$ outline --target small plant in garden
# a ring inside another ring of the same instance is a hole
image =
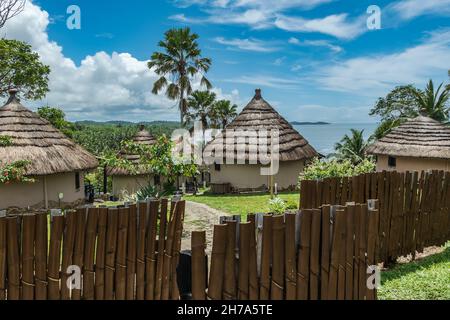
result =
[[[36,181],[31,178],[25,177],[26,170],[26,166],[31,163],[28,161],[17,161],[10,164],[4,165],[0,164],[0,184],[9,184],[12,182],[27,182],[31,183]]]
[[[12,138],[8,136],[0,135],[0,147],[7,147],[12,145]]]
[[[275,198],[270,200],[269,201],[269,206],[271,213],[279,215],[284,214],[288,208],[287,203],[282,199],[278,197]]]

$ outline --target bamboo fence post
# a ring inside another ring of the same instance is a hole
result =
[[[36,257],[35,264],[35,281],[36,285],[35,292],[35,296],[36,300],[47,300],[47,263],[48,241],[48,218],[47,213],[41,213],[36,215],[36,226],[35,253]]]
[[[337,220],[342,219],[342,221],[340,224],[341,228],[339,232],[340,236],[340,245],[338,259],[338,283],[337,300],[345,300],[346,288],[345,289],[346,283],[346,236],[347,230],[346,226],[347,220],[346,215],[347,217],[347,207],[342,207],[343,214],[337,214]]]
[[[126,292],[126,300],[135,300],[135,291],[136,283],[135,279],[136,273],[136,260],[137,228],[137,209],[135,204],[130,206],[129,213],[128,239],[127,244],[128,244],[127,251],[127,272],[126,285],[127,283]]]
[[[191,254],[192,264],[191,280],[192,282],[192,300],[206,300],[206,279],[207,275],[205,259],[206,236],[206,232],[202,232],[192,232],[191,242],[192,256]]]
[[[96,252],[95,275],[95,296],[96,300],[105,300],[105,268],[106,246],[106,238],[108,218],[108,208],[100,208],[98,214],[98,234]]]
[[[368,229],[367,234],[368,232],[367,249],[367,256],[366,271],[368,266],[372,267],[375,266],[376,262],[375,255],[376,239],[378,231],[377,224],[379,211],[375,208],[379,205],[376,201],[374,204],[374,208],[371,208],[368,212]],[[366,294],[367,300],[375,300],[376,294],[375,282],[374,284],[374,289],[370,289],[367,285],[366,288]],[[366,276],[367,278],[367,273]]]
[[[67,270],[70,265],[72,265],[73,253],[75,241],[76,221],[76,213],[72,211],[67,213],[66,214],[66,224],[63,237],[63,246],[61,270],[61,284],[62,282],[61,290],[61,300],[71,300],[71,292],[70,288],[66,285],[68,278]]]
[[[146,291],[145,296],[146,300],[154,300],[155,286],[156,258],[155,254],[156,250],[156,241],[157,227],[158,213],[160,202],[153,199],[150,203],[150,213],[149,217],[147,238],[146,259]]]
[[[311,233],[310,256],[310,300],[319,300],[320,284],[320,258],[321,254],[320,250],[321,230],[321,209],[315,209],[312,211],[311,226]]]
[[[249,256],[249,300],[259,300],[259,285],[258,266],[257,255],[256,232],[256,215],[249,215],[247,220],[251,223],[250,233]]]
[[[172,202],[171,207],[171,212],[168,227],[168,233],[165,253],[163,265],[163,272],[162,291],[161,300],[169,300],[170,296],[170,291],[171,287],[170,284],[170,280],[172,269],[171,270],[172,262],[172,254],[176,229],[176,220],[177,216],[175,213],[175,208],[180,203],[176,202]]]
[[[159,225],[158,248],[157,261],[156,280],[155,295],[155,300],[161,300],[163,263],[164,261],[164,254],[166,242],[166,230],[168,210],[168,199],[162,199],[161,202],[160,216]]]
[[[7,243],[8,277],[8,288],[7,290],[8,300],[20,300],[20,255],[19,242],[18,217],[7,217],[7,237],[8,245]]]
[[[272,269],[271,294],[271,300],[284,300],[284,281],[285,279],[284,275],[285,267],[284,268],[285,258],[284,259],[285,251],[284,249],[285,245],[285,233],[284,216],[274,216],[272,223],[272,254],[273,258]]]
[[[361,230],[360,225],[361,221],[362,209],[361,205],[356,205],[354,208],[353,222],[354,226],[354,230],[353,265],[353,291],[352,295],[354,300],[359,300],[359,246],[361,235]]]
[[[6,279],[7,267],[6,269],[7,263],[7,230],[6,215],[6,211],[0,211],[0,300],[6,300]]]
[[[338,297],[338,289],[339,267],[339,262],[340,252],[345,243],[345,235],[342,231],[345,226],[345,212],[341,209],[337,209],[336,207],[332,207],[333,232],[332,236],[331,253],[330,266],[328,288],[328,296],[327,300],[336,300]]]
[[[213,239],[213,243],[211,257],[211,263],[209,279],[208,294],[208,298],[211,300],[221,300],[222,296],[224,277],[224,269],[226,249],[228,230],[228,225],[225,224],[221,225],[215,225],[214,228]]]
[[[363,204],[365,205],[361,205],[360,227],[359,250],[359,254],[358,258],[359,262],[359,292],[358,297],[359,295],[359,300],[365,300],[366,296],[366,292],[367,266],[366,256],[367,244],[367,223],[368,219],[367,215],[368,211],[367,204]]]
[[[75,241],[74,254],[73,261],[74,265],[80,268],[80,270],[83,270],[85,242],[86,224],[87,208],[81,208],[77,210],[76,215],[77,225],[75,237]],[[81,300],[82,290],[75,287],[72,291],[72,300]],[[84,271],[81,272],[84,274]]]
[[[114,300],[114,286],[115,268],[116,250],[117,246],[118,226],[118,209],[110,208],[108,211],[108,220],[106,238],[106,244],[105,267],[105,287],[104,291],[105,295],[105,300]]]
[[[269,300],[270,298],[271,279],[270,275],[272,260],[272,235],[273,231],[272,220],[272,216],[266,214],[263,218],[262,243],[261,265],[260,288],[260,300]]]
[[[285,217],[286,228],[285,237],[285,271],[286,281],[285,279],[286,287],[286,300],[296,300],[297,269],[296,262],[297,251],[295,238],[296,220],[296,214],[286,214]]]
[[[238,285],[238,300],[249,300],[249,265],[250,233],[251,223],[240,223],[240,229],[239,258],[239,262]]]
[[[50,245],[49,247],[48,270],[47,278],[48,282],[48,300],[60,300],[60,270],[61,248],[62,238],[64,227],[64,222],[65,218],[60,213],[52,212],[51,223]]]
[[[115,272],[115,300],[125,300],[126,296],[126,284],[127,272],[126,268],[127,260],[127,246],[128,228],[129,212],[129,208],[120,208],[118,211],[118,224],[117,247],[116,251]]]
[[[353,283],[354,271],[353,267],[354,259],[354,225],[355,205],[347,205],[346,220],[346,224],[347,228],[346,233],[346,256],[345,261],[346,259],[345,267],[346,273],[345,277],[346,281],[345,288],[346,288],[345,293],[345,300],[353,300]]]
[[[136,261],[137,259],[136,272],[136,300],[144,300],[145,296],[145,243],[146,239],[147,215],[147,206],[146,202],[138,202],[138,214],[137,212],[138,219],[138,229],[137,250],[137,254]]]
[[[85,242],[84,259],[83,284],[83,295],[84,299],[89,300],[95,300],[95,271],[94,267],[95,259],[95,251],[97,232],[98,220],[98,216],[99,212],[98,208],[89,208],[88,213],[86,231],[86,238]]]
[[[185,206],[186,202],[183,200],[179,202],[177,214],[178,216],[176,220],[175,236],[172,255],[173,255],[172,269],[171,292],[171,300],[179,300],[180,296],[177,279],[177,269],[179,262],[179,255],[181,248],[181,244],[183,227],[185,214]]]
[[[225,262],[224,280],[223,299],[226,300],[236,300],[236,256],[235,252],[236,248],[236,233],[237,221],[227,221],[228,226],[227,231],[226,251]]]
[[[23,225],[22,230],[23,237],[22,242],[22,296],[23,300],[34,300],[34,252],[35,230],[35,214],[29,214],[22,217],[22,221]]]
[[[321,246],[322,246],[321,251],[321,300],[328,300],[328,286],[330,267],[330,253],[331,241],[330,236],[331,228],[330,224],[331,214],[331,207],[328,205],[322,207],[322,223]]]
[[[311,231],[312,209],[308,209],[306,210],[302,210],[300,220],[301,218],[300,242],[300,246],[298,258],[297,283],[297,300],[308,300],[309,283],[310,263],[310,253]]]

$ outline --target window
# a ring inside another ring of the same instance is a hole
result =
[[[81,173],[77,172],[75,174],[75,189],[78,190],[80,189],[81,183],[80,178],[80,174]]]
[[[215,171],[221,171],[221,165],[216,163],[215,166]]]
[[[161,184],[161,180],[159,175],[155,175],[154,178],[154,185],[159,185]]]
[[[396,166],[396,158],[391,156],[389,156],[388,161],[388,166],[391,167],[395,168]]]

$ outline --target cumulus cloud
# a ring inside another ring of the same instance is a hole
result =
[[[226,39],[222,37],[217,37],[213,40],[220,44],[228,46],[229,49],[237,49],[246,51],[267,52],[273,52],[279,50],[273,43],[252,38],[240,39],[236,38],[230,39]]]
[[[445,78],[448,68],[448,61],[450,61],[450,29],[444,29],[430,34],[422,43],[399,52],[395,53],[354,58],[340,62],[331,66],[327,65],[320,71],[317,80],[324,87],[331,90],[372,95],[375,93],[382,93],[396,85],[412,83],[423,87],[425,79],[440,79]]]
[[[50,83],[50,92],[43,101],[26,103],[35,107],[47,104],[63,108],[70,119],[75,120],[91,119],[96,120],[113,120],[117,119],[134,121],[151,120],[178,120],[178,111],[175,102],[167,99],[163,94],[154,96],[151,92],[152,84],[158,77],[155,73],[147,68],[147,61],[138,60],[129,53],[114,53],[99,52],[87,56],[81,61],[80,65],[76,65],[74,61],[63,54],[63,47],[48,38],[47,28],[50,22],[48,13],[30,1],[28,1],[24,12],[8,22],[6,26],[2,31],[7,38],[16,39],[29,43],[40,55],[42,62],[51,66]],[[193,88],[200,88],[200,79],[195,79]],[[221,93],[221,89],[215,88]]]

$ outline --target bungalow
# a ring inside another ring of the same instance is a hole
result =
[[[75,143],[54,127],[46,120],[24,107],[16,96],[18,90],[10,90],[10,97],[6,104],[0,108],[0,137],[4,137],[9,142],[0,144],[0,165],[11,164],[18,161],[29,161],[26,170],[26,176],[36,179],[34,183],[14,182],[7,184],[0,184],[0,209],[21,208],[41,209],[67,207],[72,207],[84,203],[85,199],[84,184],[84,176],[85,172],[98,167],[98,160],[91,154]]]

